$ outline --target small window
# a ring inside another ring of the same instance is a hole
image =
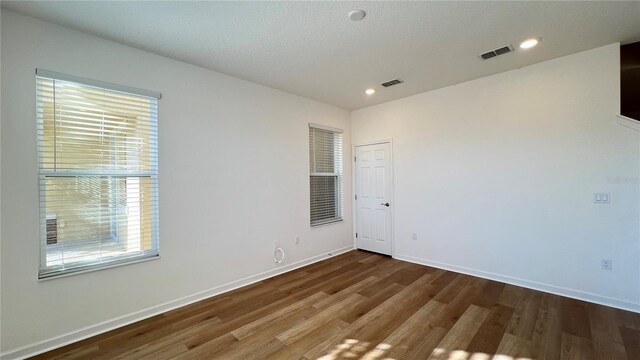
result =
[[[37,120],[40,197],[40,245],[41,249],[39,278],[46,278],[159,256],[158,207],[157,105],[159,94],[37,69]]]
[[[342,130],[330,128],[318,125],[310,124],[309,130],[310,180],[310,226],[314,226],[343,220],[343,206],[342,202],[343,192],[343,166],[342,143]]]

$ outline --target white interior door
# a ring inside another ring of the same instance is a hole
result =
[[[356,146],[356,173],[356,244],[357,248],[388,255],[392,255],[392,213],[391,209],[393,205],[391,196],[392,192],[391,173],[390,142],[370,145]]]

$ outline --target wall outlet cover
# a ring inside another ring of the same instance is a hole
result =
[[[612,260],[610,259],[601,259],[601,268],[604,270],[612,270]]]

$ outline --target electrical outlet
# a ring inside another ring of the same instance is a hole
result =
[[[612,260],[610,259],[601,259],[601,269],[606,270],[612,270]]]
[[[297,235],[295,239],[295,243],[297,246],[300,242],[300,237],[298,236]]]
[[[417,233],[412,233],[412,240],[417,240],[418,238],[418,237]]]

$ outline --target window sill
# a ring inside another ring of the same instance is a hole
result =
[[[343,221],[342,217],[341,219],[332,220],[320,223],[310,225],[311,228],[314,228],[321,227],[337,223],[343,222]]]
[[[66,277],[92,272],[104,270],[117,267],[125,266],[133,264],[155,260],[160,259],[160,255],[155,255],[149,257],[128,261],[117,262],[108,265],[89,268],[83,269],[79,269],[76,271],[70,270],[70,271],[57,274],[54,274],[40,278],[38,278],[38,282],[43,282]]]

